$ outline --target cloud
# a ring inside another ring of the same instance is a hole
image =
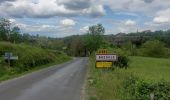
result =
[[[81,28],[80,29],[81,34],[82,33],[86,33],[88,31],[89,27],[90,26],[85,26]]]
[[[151,3],[155,0],[145,0],[143,1],[147,3]]]
[[[169,9],[158,11],[160,12],[157,12],[156,16],[153,20],[154,23],[159,23],[157,24],[166,23],[170,23],[170,8],[167,8]]]
[[[9,19],[8,19],[11,23],[15,23],[17,21],[15,19],[11,18]]]
[[[61,3],[61,0],[58,1],[54,0],[40,0],[36,2],[31,0],[15,0],[17,1],[9,2],[2,2],[0,6],[0,14],[2,18],[2,16],[9,17],[15,17],[20,18],[24,17],[39,18],[45,18],[59,16],[65,17],[80,16],[90,16],[95,17],[102,16],[104,13],[105,12],[103,6],[101,5],[91,5],[92,2],[88,0],[77,0],[73,2],[74,1],[68,0],[63,0]]]
[[[76,23],[77,22],[71,19],[63,19],[65,20],[61,20],[60,23],[61,24],[65,26],[74,26]]]
[[[125,25],[129,26],[133,26],[136,25],[136,21],[131,20],[127,20],[125,23]]]
[[[95,2],[100,4],[105,5],[109,7],[115,12],[115,11],[118,12],[136,13],[140,13],[141,15],[154,16],[157,12],[157,11],[165,9],[170,6],[170,0],[162,0],[164,1],[160,0],[95,0]]]
[[[17,1],[15,0],[0,0],[0,3],[13,1]]]
[[[100,17],[105,15],[105,11],[103,6],[102,5],[98,5],[96,6],[92,6],[91,8],[87,9],[84,10],[84,14],[90,15],[92,17]]]
[[[15,21],[13,24],[14,26],[18,26],[21,30],[22,33],[27,33],[35,35],[37,34],[45,36],[56,37],[63,37],[73,35],[79,31],[80,30],[76,30],[73,26],[68,26],[70,25],[66,26],[64,23],[64,25],[59,23],[53,24],[43,23],[45,24],[41,23],[31,24],[20,22],[16,20]]]
[[[92,1],[90,0],[73,0],[75,1],[69,0],[57,0],[58,3],[64,5],[66,8],[74,10],[77,10],[89,8],[92,4]]]
[[[170,22],[170,19],[166,17],[158,16],[160,17],[155,17],[153,21],[154,21],[154,22],[159,24],[160,23],[166,23]]]

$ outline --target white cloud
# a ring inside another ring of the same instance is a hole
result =
[[[61,20],[60,23],[61,24],[65,26],[74,26],[76,23],[77,22],[71,19],[63,19],[65,20]]]
[[[100,16],[98,17],[103,16],[105,15],[105,11],[103,5],[95,5],[97,6],[93,6],[87,9],[86,9],[83,11],[85,15],[90,15],[92,17],[96,17]]]
[[[86,33],[88,31],[89,27],[90,26],[85,26],[81,28],[80,29],[81,34],[82,33]]]
[[[136,26],[132,27],[119,26],[118,29],[119,30],[115,33],[123,32],[121,33],[125,33],[136,32],[138,29]]]
[[[9,19],[8,19],[11,23],[15,23],[17,21],[15,19],[11,18]]]
[[[73,2],[74,1],[68,0],[63,0],[61,3],[61,0],[39,0],[36,2],[31,1],[33,0],[18,0],[14,1],[4,2],[0,3],[0,14],[1,16],[10,17],[37,17],[37,18],[41,17],[46,18],[46,17],[63,16],[69,17],[72,16],[90,16],[94,17],[103,16],[104,10],[102,5],[100,5],[96,4],[92,5],[92,2],[88,0],[77,0]]]
[[[170,21],[170,8],[169,8],[165,10],[162,10],[158,12],[157,12],[156,16],[157,15],[153,20],[153,22],[161,24],[159,23],[169,23]]]
[[[50,36],[58,37],[62,37],[72,35],[76,33],[78,31],[73,28],[75,27],[70,26],[66,26],[62,24],[50,25],[52,24],[41,24],[43,23],[39,24],[29,24],[18,22],[16,19],[15,22],[14,26],[16,26],[20,27],[21,31],[24,33],[28,33],[36,35],[36,34]]]
[[[170,22],[170,19],[166,17],[158,16],[160,17],[155,17],[153,21],[156,23],[165,23]]]
[[[115,13],[115,11],[118,12],[135,13],[142,14],[140,15],[154,16],[157,11],[168,8],[170,5],[170,0],[94,0],[94,2],[100,4],[109,6]]]
[[[131,20],[127,20],[125,23],[125,25],[129,26],[133,26],[136,25],[136,21]]]

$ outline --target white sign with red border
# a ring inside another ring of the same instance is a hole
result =
[[[96,54],[96,61],[117,61],[117,55],[115,54]]]

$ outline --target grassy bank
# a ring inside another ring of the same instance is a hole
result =
[[[11,66],[9,67],[7,63],[3,58],[2,56],[0,59],[0,81],[1,81],[13,78],[19,76],[20,76],[27,73],[37,70],[57,64],[65,62],[71,59],[71,57],[69,57],[63,53],[58,51],[51,50],[39,48],[38,47],[34,47],[22,44],[14,44],[3,42],[1,42],[0,45],[0,55],[4,55],[5,52],[12,52],[14,56],[18,56],[20,58],[16,61],[11,61]]]
[[[123,89],[124,87],[124,83],[128,77],[129,77],[132,75],[138,78],[147,82],[148,83],[154,83],[152,84],[159,82],[163,80],[167,82],[170,82],[170,77],[169,79],[170,73],[168,72],[170,69],[170,59],[153,58],[143,57],[129,57],[130,59],[130,65],[128,69],[127,70],[123,69],[107,70],[96,69],[95,66],[95,60],[94,55],[90,57],[89,68],[90,69],[89,72],[88,83],[87,88],[88,100],[136,100],[131,98],[130,99],[126,99],[128,98],[128,95],[125,94]],[[140,83],[141,85],[145,84],[142,80]],[[144,99],[147,100],[149,99]]]

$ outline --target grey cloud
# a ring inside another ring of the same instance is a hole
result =
[[[131,0],[126,2],[123,4],[124,9],[129,9],[129,8],[134,1],[135,0]]]
[[[68,9],[75,10],[79,10],[89,8],[92,4],[91,0],[73,0],[75,1],[69,0],[65,0],[67,1],[62,1],[58,3],[65,5],[64,6]]]
[[[98,12],[94,12],[90,14],[90,17],[96,18],[97,17],[101,17],[105,15],[104,13]]]
[[[151,3],[155,0],[144,0],[145,3]]]
[[[17,1],[15,0],[0,0],[0,3],[12,1]]]
[[[14,5],[9,2],[2,2],[4,3],[0,3],[7,7],[10,7]]]

